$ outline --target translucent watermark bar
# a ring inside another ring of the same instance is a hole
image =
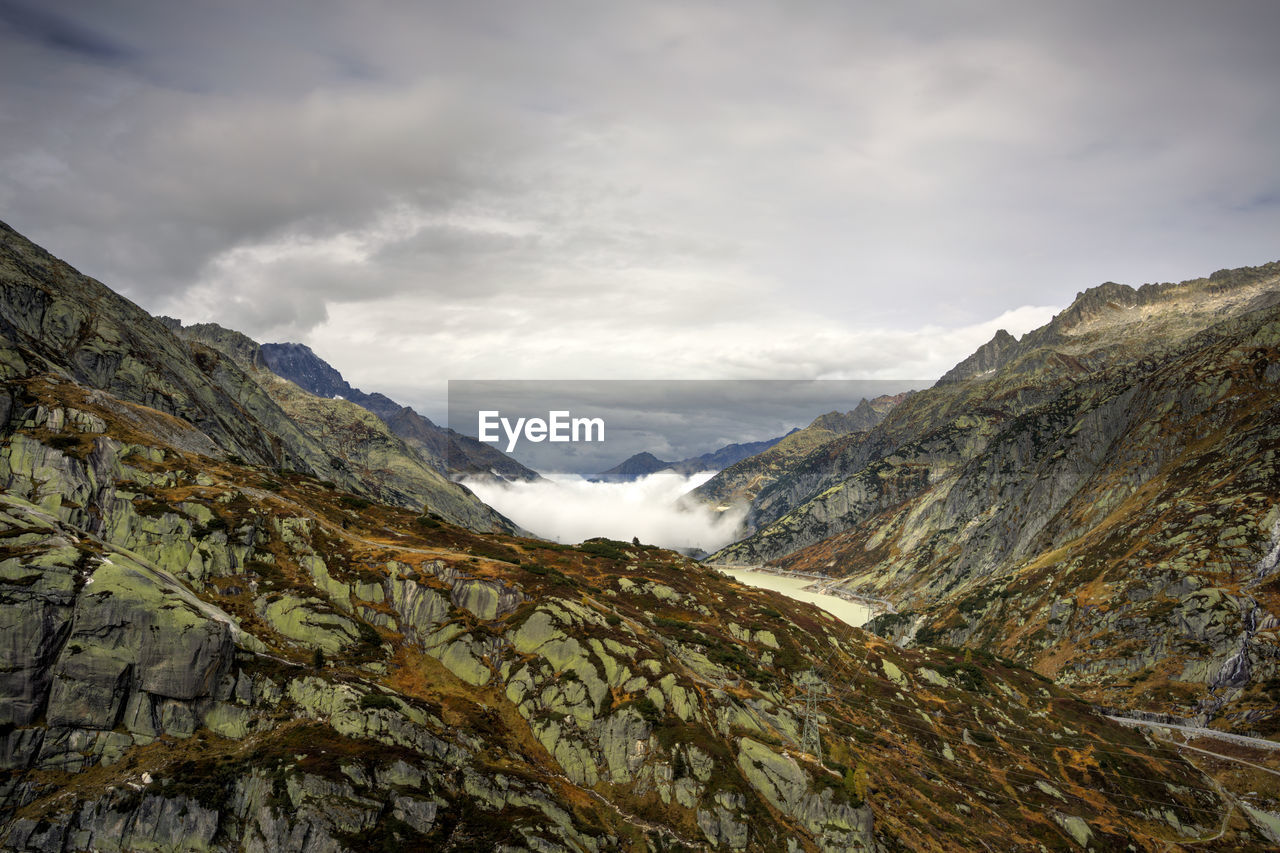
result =
[[[878,400],[930,387],[931,380],[841,380],[451,380],[448,384],[448,427],[473,441],[450,445],[450,468],[480,473],[487,457],[479,445],[507,455],[530,469],[592,477],[609,472],[641,453],[665,462],[679,462],[713,454],[733,445],[750,445],[776,440],[826,414],[850,415]]]

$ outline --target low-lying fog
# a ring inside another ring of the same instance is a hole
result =
[[[596,483],[571,474],[544,474],[545,481],[508,483],[470,479],[462,481],[481,499],[524,528],[540,536],[563,543],[577,543],[597,535],[628,542],[635,536],[643,543],[676,549],[700,549],[711,553],[733,541],[746,508],[717,513],[703,506],[679,506],[678,498],[710,479],[715,472],[703,472],[689,476],[663,471],[626,483]]]

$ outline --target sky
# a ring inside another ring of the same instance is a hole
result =
[[[380,390],[436,416],[446,379],[937,377],[1003,327],[1018,335],[1044,323],[1083,289],[1104,282],[1176,281],[1280,259],[1280,3],[1269,0],[1083,2],[527,2],[435,2],[0,0],[0,219],[152,312],[229,326],[262,341],[304,341],[364,391]]]

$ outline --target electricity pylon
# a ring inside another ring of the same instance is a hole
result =
[[[818,722],[819,702],[829,696],[828,685],[811,669],[798,679],[797,683],[804,690],[805,708],[800,748],[821,761],[822,755],[821,738]]]

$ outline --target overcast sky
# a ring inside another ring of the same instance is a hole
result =
[[[305,341],[356,384],[420,405],[449,378],[703,378],[936,377],[1002,327],[1021,335],[1095,283],[1179,280],[1280,258],[1280,2],[1248,2],[720,2],[186,2],[0,2],[0,219],[153,312],[226,324],[263,341]]]

